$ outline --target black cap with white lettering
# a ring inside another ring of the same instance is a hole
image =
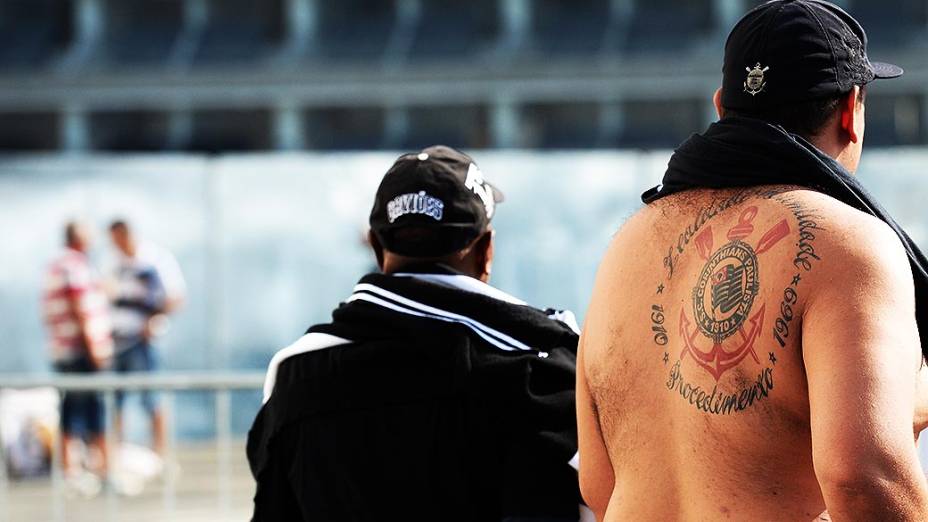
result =
[[[449,147],[439,145],[427,148],[418,153],[406,154],[397,159],[384,177],[377,191],[370,217],[370,229],[386,250],[408,257],[440,257],[463,249],[486,231],[495,212],[496,204],[503,201],[503,194],[487,181],[474,161],[468,155]]]
[[[748,12],[733,28],[726,43],[723,71],[722,105],[728,109],[749,111],[775,107],[788,103],[823,99],[848,93],[855,86],[864,86],[875,79],[899,77],[904,71],[898,66],[870,61],[867,54],[867,36],[861,25],[850,15],[834,4],[819,0],[772,0]]]

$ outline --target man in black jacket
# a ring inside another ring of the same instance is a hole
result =
[[[278,353],[270,363],[263,405],[248,436],[248,458],[257,483],[254,520],[366,521],[371,520],[516,521],[575,521],[579,518],[574,401],[575,359],[578,335],[571,313],[539,310],[488,285],[493,255],[493,231],[489,225],[502,194],[488,183],[472,159],[456,150],[440,146],[401,156],[381,181],[370,218],[370,239],[382,272],[362,277],[351,296],[334,311],[332,323],[313,326],[299,341]]]

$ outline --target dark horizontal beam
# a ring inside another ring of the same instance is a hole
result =
[[[659,100],[708,99],[720,82],[719,66],[709,57],[692,60],[619,60],[504,66],[462,66],[454,64],[393,70],[376,67],[340,68],[308,67],[302,70],[238,68],[225,70],[110,72],[77,75],[45,74],[0,76],[0,111],[56,111],[71,107],[94,111],[120,110],[227,109],[271,107],[284,103],[302,107],[491,104],[501,101],[517,103],[560,102],[605,102],[625,100]],[[880,83],[878,92],[890,94],[925,94],[928,87],[928,56],[911,54],[898,61],[921,66],[911,67],[902,79]]]

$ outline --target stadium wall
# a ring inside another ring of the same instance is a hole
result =
[[[4,343],[0,355],[0,372],[44,372],[49,370],[39,304],[45,265],[61,246],[63,225],[67,219],[83,218],[97,230],[93,258],[102,268],[111,252],[105,231],[109,221],[120,216],[136,226],[141,236],[171,250],[178,259],[187,278],[189,299],[158,346],[163,365],[167,370],[262,369],[275,351],[299,337],[310,324],[327,320],[332,307],[349,295],[355,280],[375,266],[363,240],[374,189],[397,154],[392,152],[312,154],[298,153],[212,156],[176,155],[104,156],[28,156],[0,159],[0,304],[0,329]],[[538,306],[571,308],[582,319],[599,260],[613,233],[640,205],[639,194],[659,181],[670,152],[477,152],[473,154],[490,180],[497,184],[508,196],[493,222],[498,232],[494,284]],[[865,152],[860,176],[920,244],[928,245],[928,186],[923,181],[928,149],[896,149]],[[179,426],[188,433],[205,433],[213,428],[197,418],[196,405],[190,405],[189,415],[179,412]],[[250,411],[234,421],[241,430],[250,422]]]

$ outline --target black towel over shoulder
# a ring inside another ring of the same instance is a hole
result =
[[[735,117],[724,119],[711,125],[706,132],[692,136],[677,149],[671,158],[661,186],[650,189],[641,196],[646,205],[667,196],[691,189],[702,188],[720,189],[772,185],[797,185],[826,194],[856,209],[874,216],[886,223],[894,230],[906,250],[914,278],[916,303],[916,318],[920,332],[928,332],[928,260],[902,228],[863,186],[839,164],[800,136],[790,133],[780,126],[749,118]],[[928,334],[921,334],[922,354],[928,358]]]

